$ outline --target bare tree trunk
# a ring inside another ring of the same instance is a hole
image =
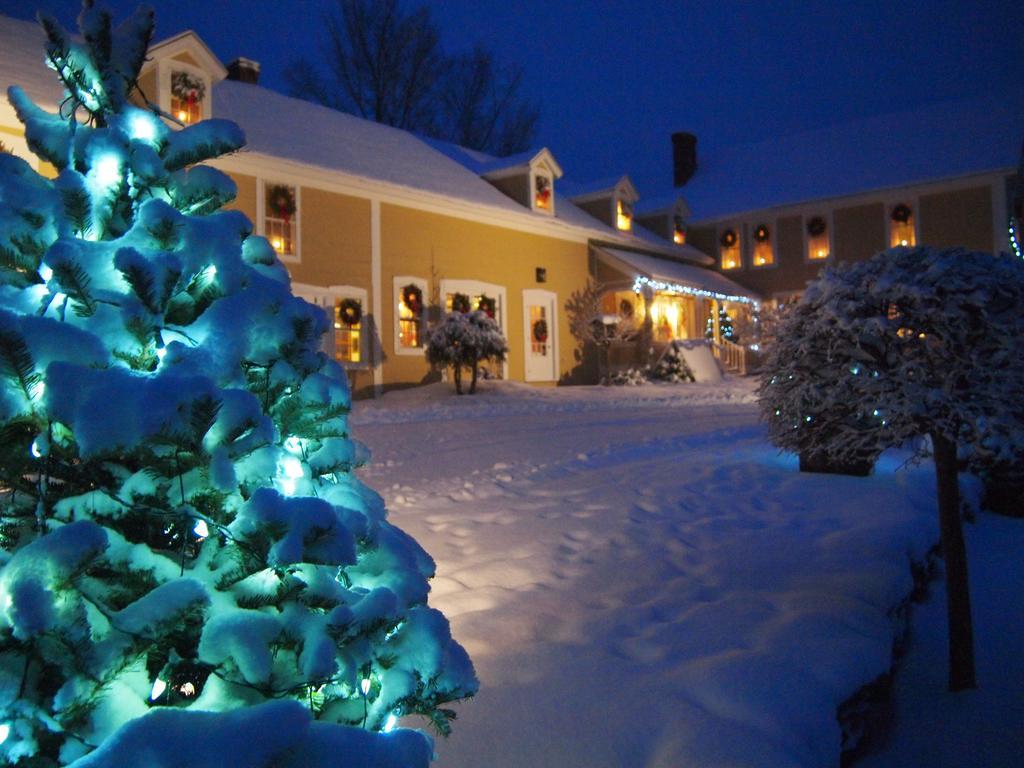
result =
[[[973,636],[966,550],[959,510],[958,475],[956,443],[935,432],[932,436],[935,458],[941,542],[945,563],[949,644],[949,688],[952,692],[976,688]]]
[[[455,383],[456,391],[459,396],[463,394],[461,386],[461,364],[456,364],[453,366],[454,374],[454,379]]]
[[[478,375],[479,363],[478,359],[474,357],[472,360],[472,374],[471,383],[469,391],[469,394],[474,394],[476,389]]]

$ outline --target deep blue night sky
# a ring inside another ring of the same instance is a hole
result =
[[[550,147],[570,178],[582,181],[629,172],[643,197],[668,193],[671,183],[669,133],[678,129],[695,131],[702,146],[738,143],[898,110],[927,102],[997,92],[1024,105],[1024,10],[1018,0],[927,0],[836,2],[684,2],[668,0],[621,2],[537,0],[448,0],[430,3],[447,48],[456,50],[479,42],[526,68],[526,89],[544,104],[538,142]],[[155,0],[159,39],[192,27],[225,63],[240,54],[261,61],[263,85],[283,90],[282,69],[297,52],[315,51],[322,15],[332,0]],[[75,0],[0,0],[0,12],[28,19],[36,8],[45,8],[71,26],[79,5]],[[132,0],[108,0],[108,4],[122,15],[137,4]]]

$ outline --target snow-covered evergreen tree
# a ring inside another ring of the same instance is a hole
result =
[[[467,313],[456,311],[450,312],[429,334],[425,350],[427,361],[436,367],[442,368],[452,367],[457,394],[462,395],[462,367],[469,368],[471,372],[470,395],[475,393],[480,364],[489,361],[496,363],[503,362],[507,353],[507,344],[496,321],[481,309]]]
[[[695,382],[695,377],[682,352],[683,347],[680,342],[676,341],[669,344],[662,356],[650,369],[649,377],[654,380],[676,383]]]
[[[771,439],[782,448],[856,461],[927,436],[936,467],[942,547],[945,555],[950,632],[950,686],[953,691],[974,686],[973,646],[965,554],[958,506],[958,447],[991,463],[1020,462],[1024,454],[1024,264],[1016,258],[957,250],[939,251],[926,248],[896,248],[846,268],[828,268],[784,318],[762,375],[760,401]]]
[[[71,763],[154,709],[180,709],[194,749],[202,749],[209,712],[234,713],[208,727],[245,729],[247,710],[259,711],[269,740],[277,711],[293,742],[313,718],[336,734],[390,730],[399,716],[421,713],[445,733],[452,714],[443,704],[474,694],[477,684],[469,657],[451,638],[446,618],[426,605],[433,562],[414,540],[388,523],[382,499],[353,474],[368,453],[348,433],[350,397],[343,369],[318,350],[328,322],[321,311],[290,294],[288,273],[242,213],[218,210],[236,194],[228,176],[198,163],[242,147],[244,134],[231,122],[212,120],[179,129],[139,96],[135,84],[153,29],[152,12],[140,11],[118,27],[88,0],[79,18],[80,40],[45,17],[46,57],[68,92],[59,116],[43,112],[16,86],[8,91],[33,152],[57,169],[56,179],[44,178],[18,157],[0,155],[0,763],[31,759],[34,767]],[[426,764],[431,750],[425,738],[404,730],[387,736],[357,733],[359,749],[388,751],[392,735],[420,740],[415,765]],[[153,764],[174,764],[158,727],[149,729]]]

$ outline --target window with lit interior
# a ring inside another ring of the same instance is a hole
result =
[[[766,224],[760,224],[755,227],[753,234],[754,245],[753,246],[752,263],[754,267],[762,267],[774,264],[774,252],[771,237],[771,232],[769,228]]]
[[[362,335],[361,331],[363,311],[362,303],[360,299],[353,297],[344,297],[336,300],[334,306],[334,328],[335,358],[342,363],[358,363],[362,361],[361,342]]]
[[[553,190],[551,178],[545,175],[537,173],[534,177],[534,206],[536,210],[547,212],[551,213],[552,209]]]
[[[491,296],[485,293],[470,294],[458,292],[448,292],[445,297],[445,313],[459,312],[467,313],[479,310],[482,311],[497,322],[502,327],[501,307],[500,296]]]
[[[423,346],[424,282],[419,280],[400,280],[396,279],[396,294],[395,298],[397,330],[396,335],[396,350],[400,353],[404,350],[418,350]]]
[[[890,247],[907,246],[914,246],[916,242],[913,211],[909,206],[903,203],[899,203],[893,207],[890,216]]]
[[[632,227],[633,213],[632,205],[621,199],[616,199],[616,220],[617,228],[622,231],[630,231]]]
[[[686,243],[686,230],[685,223],[682,217],[677,215],[673,217],[673,241],[675,244],[682,245]]]
[[[823,216],[813,216],[806,222],[807,241],[807,260],[826,260],[830,254],[830,242],[827,221]]]
[[[296,187],[285,184],[267,182],[264,188],[264,234],[276,252],[282,256],[297,256],[296,239],[296,221],[298,210]]]
[[[190,125],[200,122],[203,118],[203,105],[206,95],[206,84],[203,78],[190,72],[182,70],[173,70],[171,74],[171,87],[170,114],[184,125]]]
[[[736,229],[730,228],[721,232],[719,241],[720,247],[720,264],[722,270],[732,270],[739,269],[742,265],[740,250],[740,238]]]

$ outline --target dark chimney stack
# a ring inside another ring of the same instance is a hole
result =
[[[694,134],[687,132],[677,132],[672,134],[673,156],[673,183],[676,188],[684,186],[697,170],[697,154],[696,150],[697,138]]]
[[[228,74],[228,79],[236,81],[256,85],[258,81],[260,70],[260,66],[259,62],[242,57],[238,57],[227,66]]]

